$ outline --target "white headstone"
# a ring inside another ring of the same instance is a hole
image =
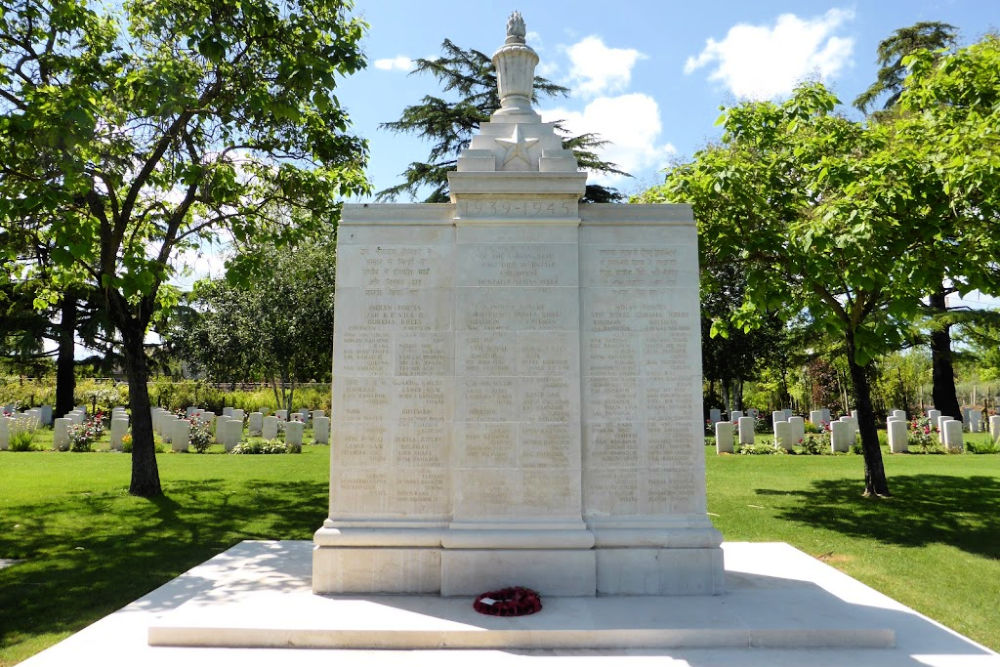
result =
[[[834,452],[849,452],[854,441],[852,429],[850,421],[838,420],[830,424],[831,430],[831,450]]]
[[[733,410],[730,417],[729,421],[739,424],[738,423],[740,419],[745,416],[743,411],[737,410]]]
[[[828,424],[832,422],[832,416],[830,411],[828,408],[824,408],[821,410],[822,414],[822,421],[824,421]]]
[[[324,410],[313,410],[311,414],[313,420],[326,416]]]
[[[790,419],[793,415],[794,414],[792,409],[788,408],[787,408],[783,410],[784,418],[785,421],[789,421]]]
[[[715,423],[715,432],[717,453],[721,453],[726,452],[731,454],[734,450],[734,431],[732,422],[726,422],[720,421]]]
[[[294,421],[302,423],[305,423],[306,419],[306,413],[300,412],[296,412],[291,414],[290,421]]]
[[[452,203],[434,205],[346,204],[342,212],[337,241],[330,508],[328,518],[314,536],[312,589],[319,593],[436,592],[446,596],[475,594],[513,581],[558,595],[717,593],[722,585],[721,535],[710,525],[706,511],[696,225],[688,205],[580,205],[587,178],[559,137],[531,108],[534,52],[523,43],[524,23],[512,16],[507,42],[494,57],[501,106],[458,157],[457,171],[448,174]]]
[[[776,426],[780,422],[787,421],[784,410],[772,411],[772,425]]]
[[[253,412],[249,414],[248,427],[248,436],[258,436],[262,435],[264,415],[260,412]]]
[[[1000,415],[991,415],[988,420],[988,426],[991,439],[995,442],[1000,441]]]
[[[980,432],[983,430],[982,425],[982,410],[973,408],[968,411],[968,422],[967,427],[969,432]]]
[[[234,409],[233,407],[229,406],[224,406],[222,416],[229,417],[231,417],[233,413]]]
[[[740,445],[749,444],[754,444],[756,435],[755,432],[755,418],[748,416],[742,417],[738,420],[738,429],[739,443]]]
[[[970,416],[971,408],[966,407],[961,408],[963,425],[967,425],[970,421]]]
[[[304,430],[304,423],[300,421],[291,421],[286,425],[285,432],[285,444],[301,445],[302,443]]]
[[[824,421],[823,416],[823,410],[811,410],[809,420],[814,426],[820,427]]]
[[[82,405],[78,405],[80,406],[75,406],[74,410],[81,413],[82,413],[86,418],[87,412],[86,406]]]
[[[721,410],[717,408],[710,408],[710,423],[715,424],[721,421]]]
[[[9,447],[9,441],[11,433],[11,427],[15,421],[11,418],[0,415],[0,450],[7,450]]]
[[[73,422],[69,417],[54,419],[53,440],[53,447],[55,450],[62,451],[68,450],[70,445],[69,434],[69,427]]]
[[[805,422],[803,417],[799,416],[792,416],[787,420],[791,427],[790,437],[793,444],[800,444],[804,441],[805,435]]]
[[[908,451],[907,440],[907,422],[898,418],[892,418],[887,425],[887,433],[889,446],[892,453],[902,453]]]
[[[221,418],[218,421],[222,428],[221,441],[227,452],[232,450],[242,440],[243,426],[243,419]]]
[[[188,406],[185,410],[185,418],[190,418],[195,412],[200,412],[201,408],[197,406]]]
[[[121,451],[123,447],[122,442],[124,435],[128,432],[129,422],[127,418],[112,418],[110,426],[110,449],[114,451]]]
[[[45,426],[49,426],[53,424],[53,408],[50,404],[41,406],[42,414],[42,421]]]
[[[244,409],[233,409],[230,415],[231,418],[239,420],[242,422],[245,418],[246,414]]]
[[[278,418],[274,416],[268,416],[263,418],[262,427],[262,437],[267,440],[272,440],[277,438],[277,428]]]
[[[214,412],[205,410],[198,415],[198,419],[200,423],[207,424],[210,428],[213,426],[216,419],[216,416]]]
[[[774,444],[775,448],[782,448],[788,451],[792,451],[794,443],[792,439],[792,426],[790,422],[786,421],[779,421],[774,424]]]
[[[758,409],[754,408],[749,408],[746,412],[747,415],[753,417],[754,419],[758,419],[759,417],[759,413]]]
[[[943,424],[945,421],[952,420],[952,417],[948,415],[938,415],[937,419],[936,424],[939,434],[940,441],[942,444],[946,444],[946,439],[944,433],[944,429]]]
[[[949,419],[943,422],[943,434],[944,438],[943,443],[950,451],[964,451],[964,443],[962,427],[962,422],[957,420]]]
[[[288,417],[288,411],[283,409],[281,410],[276,410],[275,415],[278,419],[283,421],[287,421]]]
[[[905,421],[907,420],[907,415],[905,410],[894,410],[891,415],[894,416]]]
[[[934,409],[929,409],[926,413],[928,418],[933,426],[937,428],[938,419],[941,415],[941,411]]]
[[[187,451],[190,443],[190,435],[191,423],[186,419],[175,419],[171,427],[171,436],[170,441],[174,452],[183,452]]]
[[[314,417],[314,440],[316,444],[329,444],[330,440],[330,418],[323,416]]]

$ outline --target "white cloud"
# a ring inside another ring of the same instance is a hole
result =
[[[610,143],[597,151],[604,160],[616,163],[622,170],[634,174],[646,169],[661,169],[677,151],[670,143],[657,144],[661,139],[662,126],[657,102],[650,96],[638,92],[614,97],[601,97],[592,101],[581,111],[573,111],[561,108],[540,111],[545,122],[563,120],[562,125],[572,134],[595,133]],[[599,180],[610,185],[620,185],[626,177],[614,176],[601,176]]]
[[[413,66],[413,61],[407,56],[400,55],[393,58],[388,58],[376,59],[373,66],[377,69],[389,71],[402,71],[407,72],[411,70]]]
[[[619,49],[606,46],[600,37],[589,36],[566,48],[571,63],[570,76],[573,92],[586,97],[593,97],[620,92],[626,89],[631,79],[631,71],[637,61],[647,56],[634,49]]]
[[[725,38],[720,41],[709,38],[703,51],[695,57],[688,57],[684,67],[685,74],[690,74],[701,67],[715,65],[708,78],[720,82],[739,98],[766,99],[789,94],[796,84],[809,77],[818,77],[825,80],[837,75],[850,61],[854,45],[854,39],[832,35],[837,29],[854,18],[854,11],[834,8],[819,17],[802,19],[791,13],[780,15],[772,27],[738,24],[730,28]]]

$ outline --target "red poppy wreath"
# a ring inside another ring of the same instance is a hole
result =
[[[483,614],[499,616],[519,616],[532,614],[542,610],[540,595],[535,591],[527,588],[516,586],[487,592],[480,595],[475,599],[473,606],[476,611]]]

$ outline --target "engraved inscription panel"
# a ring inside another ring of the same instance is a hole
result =
[[[462,198],[457,205],[457,213],[459,218],[489,218],[512,219],[522,218],[526,219],[575,217],[578,213],[576,199],[567,199],[560,201],[554,201],[550,198],[540,199],[519,197],[515,199],[500,199],[492,197],[488,199],[478,199]]]
[[[459,247],[457,284],[465,286],[541,286],[576,285],[578,276],[577,262],[578,252],[575,244],[466,244]]]

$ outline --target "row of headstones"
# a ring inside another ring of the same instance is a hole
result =
[[[745,411],[739,410],[733,410],[730,415],[728,421],[735,423],[743,416],[748,416],[754,419],[759,418],[759,411],[754,408],[750,408]],[[710,411],[710,420],[713,425],[723,420],[721,410],[717,408],[712,408]],[[788,416],[792,416],[792,411],[788,410]]]
[[[964,422],[942,414],[940,410],[933,409],[927,410],[927,417],[937,428],[939,435],[939,442],[949,450],[958,451],[964,451],[963,428],[967,428],[969,432],[980,432],[982,428],[982,413],[979,409],[967,409],[963,410],[965,418]],[[896,409],[887,419],[887,432],[890,451],[894,453],[900,453],[908,451],[908,425],[905,412]],[[989,435],[994,442],[1000,440],[1000,415],[993,415],[989,417]]]
[[[26,431],[33,431],[46,424],[46,418],[51,424],[52,411],[51,406],[43,406],[39,408],[33,408],[20,413],[16,412],[13,405],[3,406],[3,410],[0,414],[0,450],[9,450],[10,437],[15,433]]]
[[[176,451],[186,451],[190,444],[190,428],[193,421],[212,426],[214,421],[214,440],[230,451],[238,445],[243,436],[245,410],[227,406],[218,417],[211,411],[202,410],[196,406],[186,408],[187,419],[182,419],[162,408],[152,408],[153,429]],[[259,436],[269,440],[278,438],[279,422],[284,424],[284,440],[286,444],[301,445],[306,422],[312,419],[315,444],[329,444],[330,432],[330,420],[322,410],[292,413],[290,422],[287,410],[277,410],[274,415],[265,416],[262,411],[251,412],[247,418],[248,436]]]
[[[53,419],[53,450],[63,451],[70,448],[70,442],[69,429],[71,425],[81,425],[86,421],[87,413],[85,406],[76,406],[73,411],[68,412],[64,417]],[[112,429],[114,429],[116,416],[120,419],[123,415],[126,420],[126,431],[127,429],[127,415],[124,407],[116,407],[112,409]],[[121,449],[120,439],[117,448]]]
[[[855,441],[858,431],[857,414],[842,417],[838,420],[831,422],[822,418],[830,413],[824,409],[810,412],[810,421],[818,426],[828,422],[831,433],[831,452],[847,452]],[[794,445],[803,441],[805,436],[805,421],[803,417],[790,414],[791,410],[772,411],[772,417],[774,428],[774,447],[791,451]],[[718,453],[732,453],[734,449],[734,427],[738,428],[738,440],[740,445],[754,444],[756,438],[754,417],[739,417],[738,423],[720,421],[715,424],[716,448]]]

